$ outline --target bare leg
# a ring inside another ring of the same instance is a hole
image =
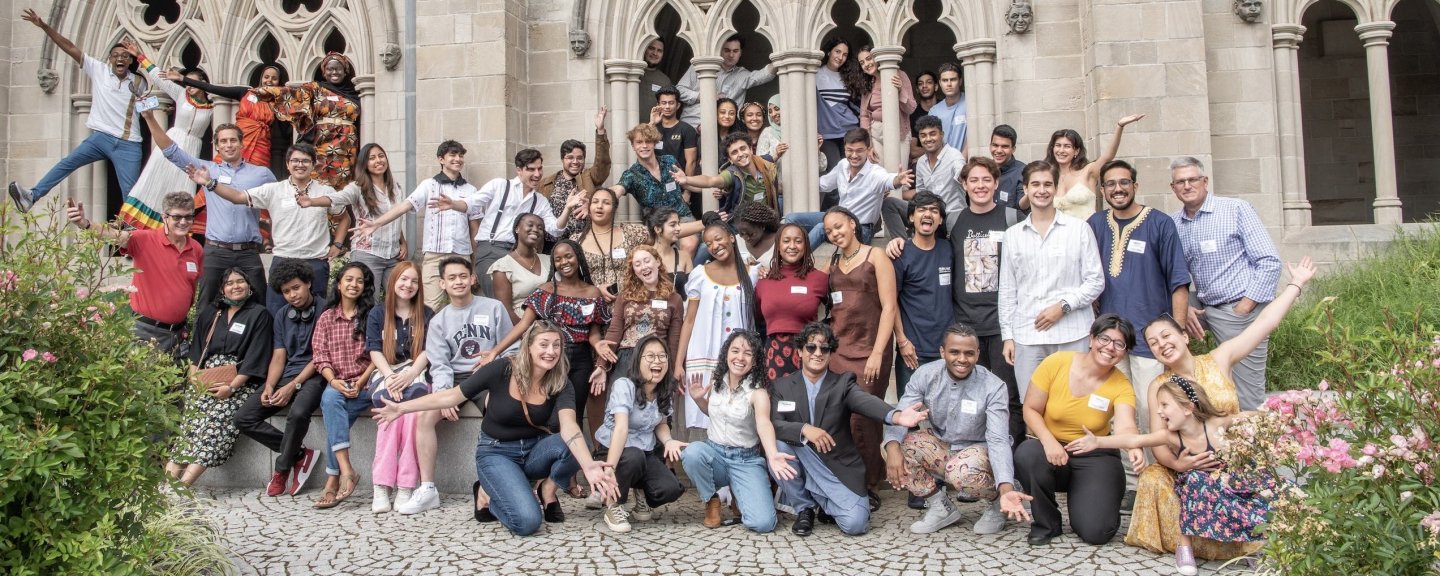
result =
[[[433,482],[437,451],[436,426],[441,419],[440,410],[419,412],[416,419],[415,444],[421,483]]]

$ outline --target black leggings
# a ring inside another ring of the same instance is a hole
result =
[[[1099,545],[1109,542],[1117,533],[1120,522],[1119,508],[1125,487],[1125,473],[1117,450],[1098,450],[1082,455],[1070,454],[1066,466],[1053,466],[1046,458],[1043,446],[1038,439],[1031,438],[1024,441],[1015,452],[1016,474],[1025,491],[1035,498],[1032,502],[1033,521],[1030,533],[1057,536],[1061,533],[1061,516],[1055,495],[1058,490],[1068,492],[1068,512],[1071,528],[1086,544]]]
[[[581,429],[585,429],[584,419],[586,411],[586,405],[590,397],[590,386],[588,379],[594,367],[594,360],[593,351],[588,342],[567,344],[567,354],[570,366],[568,374],[568,380],[574,391],[576,407],[576,420]],[[558,430],[558,422],[555,430]]]
[[[685,491],[674,472],[666,466],[661,448],[646,452],[634,447],[623,448],[621,456],[614,471],[620,490],[619,504],[626,504],[631,489],[640,489],[648,505],[653,508],[677,501]],[[596,459],[603,462],[607,459],[608,449],[603,446],[597,446]]]

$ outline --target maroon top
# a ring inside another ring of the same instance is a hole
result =
[[[794,265],[784,265],[781,269],[783,276],[779,281],[763,277],[755,286],[755,294],[761,316],[765,319],[767,335],[799,333],[806,324],[817,320],[819,308],[827,296],[828,286],[828,275],[822,270],[812,270],[802,279],[794,276]]]

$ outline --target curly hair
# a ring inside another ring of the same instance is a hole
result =
[[[658,278],[657,284],[653,298],[660,299],[667,299],[671,294],[676,292],[676,288],[668,271],[661,260],[658,251],[651,245],[640,245],[635,247],[628,256],[623,276],[621,282],[621,297],[630,302],[638,302],[650,305],[644,302],[652,297],[642,281],[634,270],[634,260],[639,254],[644,253],[650,255],[656,262]]]
[[[712,385],[717,392],[726,386],[729,373],[728,356],[730,347],[737,339],[742,340],[751,348],[752,361],[749,373],[742,376],[741,386],[753,389],[768,389],[769,383],[766,374],[764,352],[761,339],[758,333],[744,329],[734,330],[724,341],[720,349],[720,358],[712,377]]]

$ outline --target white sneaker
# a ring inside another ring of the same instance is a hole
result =
[[[406,504],[411,499],[414,489],[401,487],[396,492],[393,502],[394,508],[398,509]]]
[[[372,513],[384,513],[392,510],[392,504],[390,498],[390,490],[387,486],[375,485],[374,488],[372,502]]]
[[[592,489],[585,501],[585,508],[592,510],[600,510],[605,508],[602,495],[598,491]]]
[[[1004,514],[1000,509],[1000,502],[998,497],[986,510],[974,525],[973,528],[974,533],[982,535],[996,534],[1002,531],[1006,524],[1006,518]]]
[[[432,509],[439,508],[441,504],[439,499],[438,492],[435,488],[423,486],[414,490],[411,495],[404,505],[397,508],[398,513],[409,515],[421,513]]]
[[[611,530],[618,533],[630,532],[631,526],[628,520],[629,514],[622,506],[617,503],[606,508],[603,514],[604,521]]]
[[[630,512],[631,516],[636,520],[646,522],[651,521],[658,516],[658,511],[650,507],[642,495],[634,495],[636,500],[634,505]]]
[[[923,518],[910,526],[911,533],[922,534],[927,534],[936,532],[960,520],[963,514],[946,495],[945,489],[941,488],[934,494],[927,498],[927,509]]]

